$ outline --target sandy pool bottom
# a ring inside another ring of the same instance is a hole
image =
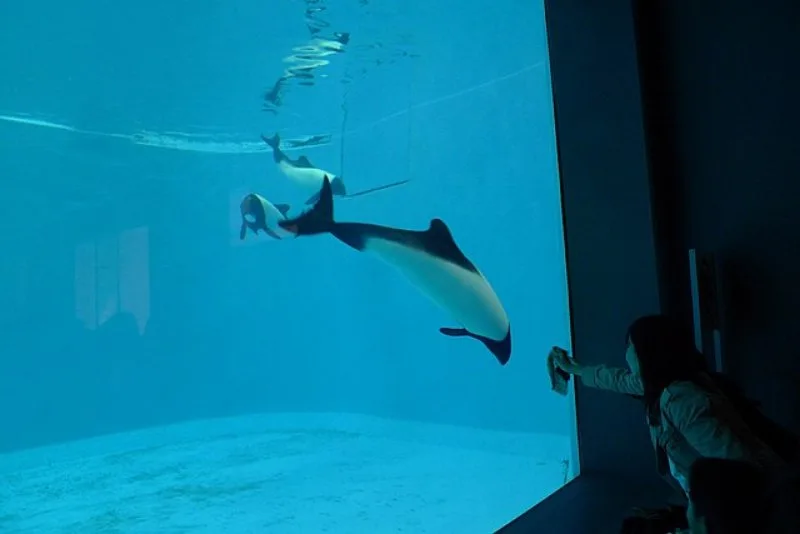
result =
[[[397,421],[347,414],[273,414],[191,422],[0,455],[0,533],[124,533],[139,534],[339,533],[490,534],[564,484],[569,445],[567,436],[519,434]]]

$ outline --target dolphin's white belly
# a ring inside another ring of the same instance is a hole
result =
[[[401,271],[414,285],[446,311],[463,327],[472,333],[499,341],[505,338],[509,328],[507,315],[499,299],[489,284],[481,274],[466,270],[452,263],[418,250],[387,240],[373,238],[366,241],[365,250],[374,254]]]
[[[324,178],[326,175],[332,180],[335,176],[322,169],[301,167],[296,167],[285,161],[281,161],[278,165],[280,170],[289,178],[300,186],[313,189],[319,189],[322,185]]]
[[[285,220],[284,215],[272,204],[267,201],[263,201],[262,203],[265,215],[265,226],[283,239],[296,237],[295,234],[284,229],[278,224],[281,221]]]

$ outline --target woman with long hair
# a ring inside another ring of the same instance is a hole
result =
[[[628,368],[583,365],[567,355],[566,351],[555,347],[551,353],[555,365],[564,371],[577,377],[586,386],[637,397],[644,403],[645,418],[655,452],[659,474],[677,482],[681,492],[690,501],[688,478],[693,463],[700,458],[721,458],[749,462],[768,475],[782,468],[786,461],[762,437],[752,421],[763,424],[763,419],[751,417],[752,405],[745,402],[742,393],[719,375],[709,372],[703,356],[695,347],[691,334],[663,315],[651,315],[636,319],[626,333],[626,360]]]

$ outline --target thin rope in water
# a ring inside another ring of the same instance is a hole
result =
[[[339,135],[352,135],[373,128],[378,125],[405,115],[410,113],[415,110],[421,109],[460,97],[473,92],[481,90],[496,84],[519,76],[525,73],[544,66],[545,61],[541,61],[525,66],[515,71],[445,95],[414,104],[409,105],[408,107],[386,115],[366,124],[344,132]]]

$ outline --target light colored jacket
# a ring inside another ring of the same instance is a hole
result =
[[[708,457],[749,461],[761,467],[769,474],[785,464],[767,445],[752,432],[738,414],[730,401],[714,384],[709,376],[701,375],[699,379],[704,387],[689,381],[677,381],[666,387],[660,398],[661,424],[653,427],[648,424],[651,440],[655,450],[658,470],[663,477],[669,473],[668,459],[672,461],[678,474],[688,480],[690,469],[695,460],[701,457]],[[586,367],[581,376],[581,382],[587,386],[618,393],[642,396],[643,386],[639,376],[624,368],[612,368],[601,365]]]

